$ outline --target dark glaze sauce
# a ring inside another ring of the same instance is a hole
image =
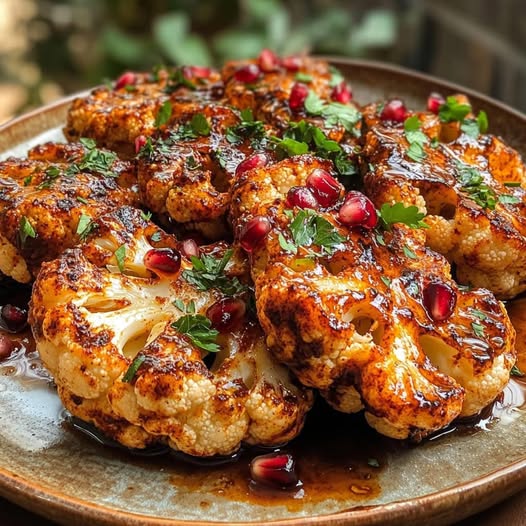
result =
[[[305,428],[299,437],[284,447],[271,450],[247,446],[231,457],[209,460],[195,460],[162,446],[144,451],[131,451],[106,438],[90,425],[64,414],[64,429],[76,433],[75,440],[101,443],[100,455],[110,458],[120,457],[125,462],[137,464],[145,469],[165,471],[174,485],[190,492],[200,491],[233,500],[263,505],[285,505],[290,511],[299,510],[306,503],[315,503],[329,499],[344,501],[354,500],[363,504],[380,494],[379,475],[385,467],[389,453],[419,446],[381,436],[369,427],[361,414],[347,415],[333,411],[320,397],[307,419]],[[426,440],[441,440],[448,434],[470,434],[490,429],[513,407],[526,407],[526,379],[514,378],[495,402],[474,418],[456,421]],[[254,483],[250,478],[249,464],[254,457],[272,451],[280,451],[292,454],[296,461],[299,484],[290,490],[275,490]],[[32,382],[51,382],[51,378],[43,368],[34,347],[30,330],[16,334],[0,333],[8,336],[16,343],[13,353],[0,364],[0,375],[17,376],[29,389]],[[27,288],[17,298],[9,288],[0,286],[0,306],[8,302],[23,304],[27,299]],[[209,507],[210,502],[205,499],[200,503],[203,508]]]

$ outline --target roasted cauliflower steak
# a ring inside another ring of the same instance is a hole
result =
[[[457,279],[461,283],[489,289],[500,299],[510,299],[526,289],[526,210],[525,206],[526,168],[518,152],[508,146],[498,137],[485,133],[467,134],[459,122],[441,122],[439,116],[430,112],[408,113],[408,119],[413,119],[424,138],[421,155],[414,157],[409,150],[411,136],[402,123],[381,120],[378,115],[378,105],[373,104],[364,109],[366,133],[362,162],[365,192],[378,207],[385,203],[403,202],[407,205],[415,205],[426,214],[425,222],[430,226],[426,231],[428,247],[444,255],[455,266]],[[465,97],[456,96],[467,107],[470,103]]]
[[[309,156],[300,156],[248,172],[237,180],[233,190],[231,216],[236,237],[243,246],[245,236],[255,231],[254,221],[267,224],[268,233],[250,251],[251,271],[255,286],[257,312],[270,349],[278,360],[289,367],[304,385],[317,388],[335,409],[354,413],[364,407],[367,421],[380,432],[390,437],[419,439],[447,425],[458,416],[474,415],[496,398],[507,382],[514,362],[514,332],[502,304],[484,289],[467,290],[457,286],[451,278],[449,265],[445,258],[425,247],[425,232],[398,223],[385,230],[346,226],[338,221],[338,210],[342,205],[341,199],[329,208],[303,209],[288,204],[287,195],[291,187],[304,187],[309,176],[317,169],[333,174],[331,163]],[[450,291],[454,304],[447,319],[436,321],[422,297],[436,284]]]
[[[62,402],[72,414],[95,425],[110,437],[131,448],[143,448],[154,443],[165,443],[178,450],[197,456],[225,455],[236,451],[243,442],[262,445],[278,445],[295,437],[301,430],[305,416],[312,404],[312,392],[295,383],[286,368],[276,362],[268,353],[261,330],[255,320],[249,320],[217,336],[218,350],[209,369],[204,360],[206,354],[176,322],[185,317],[199,316],[202,324],[208,308],[226,297],[218,288],[202,289],[185,278],[185,271],[174,273],[163,267],[144,263],[159,254],[178,253],[179,242],[146,219],[138,209],[123,207],[97,219],[98,227],[84,245],[68,249],[58,258],[44,264],[35,282],[30,309],[30,320],[39,353],[55,380]],[[245,267],[242,261],[229,260],[224,273],[232,278],[242,274]],[[209,257],[221,258],[225,252],[225,244],[207,247]],[[183,256],[182,269],[192,269],[192,263]]]
[[[42,262],[59,256],[63,250],[78,243],[88,231],[97,216],[119,206],[138,204],[138,194],[134,167],[128,162],[119,160],[113,152],[96,149],[92,141],[87,140],[82,144],[61,144],[49,143],[36,147],[29,152],[29,159],[10,158],[0,163],[0,271],[19,282],[28,283],[36,276]]]

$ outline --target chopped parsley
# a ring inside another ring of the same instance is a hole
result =
[[[329,70],[331,74],[331,79],[330,77],[329,85],[330,87],[334,87],[340,84],[345,80],[343,75],[342,74],[337,68],[333,66],[329,66]]]
[[[403,246],[403,251],[405,256],[411,259],[418,259],[418,258],[415,252],[412,250],[406,245]]]
[[[448,96],[445,103],[440,106],[438,115],[442,122],[446,122],[463,121],[466,116],[471,112],[471,105],[458,102],[454,96]]]
[[[87,204],[89,203],[87,199],[80,196],[77,196],[77,201],[83,204]]]
[[[404,134],[409,144],[409,147],[406,152],[406,155],[413,160],[420,163],[427,155],[424,149],[425,144],[429,141],[427,136],[420,130],[420,122],[418,116],[414,115],[406,119],[404,123]]]
[[[510,375],[513,376],[522,377],[526,376],[526,374],[515,364],[512,368],[510,372]]]
[[[403,203],[399,202],[392,205],[385,203],[382,205],[379,211],[379,216],[384,228],[389,229],[392,224],[398,223],[402,223],[412,228],[430,228],[423,220],[425,214],[420,212],[416,206],[413,205],[406,207]]]
[[[146,221],[150,221],[152,217],[152,212],[150,211],[144,212],[146,211],[141,211],[141,218]]]
[[[384,284],[388,287],[390,287],[391,283],[392,283],[391,279],[385,276],[381,276],[381,278],[380,278]]]
[[[471,137],[475,139],[482,133],[486,133],[488,128],[488,120],[487,115],[484,111],[480,111],[476,118],[477,119],[464,119],[460,127],[462,131]]]
[[[521,182],[517,182],[511,181],[509,182],[503,182],[504,186],[509,187],[521,187]]]
[[[347,176],[356,174],[357,170],[353,162],[349,159],[348,155],[337,142],[329,139],[321,129],[303,120],[298,122],[289,122],[289,125],[282,138],[272,137],[279,155],[287,157],[304,154],[311,152],[322,158],[329,159],[333,161],[338,172],[342,176]]]
[[[494,190],[485,183],[482,175],[477,168],[459,162],[457,165],[457,178],[461,185],[461,189],[465,192],[480,206],[487,209],[494,210],[497,202],[497,197]]]
[[[126,250],[126,245],[122,244],[124,245],[119,246],[114,253],[117,263],[117,265],[121,273],[125,272],[124,271],[125,266]]]
[[[226,131],[226,138],[229,143],[238,145],[248,138],[261,142],[266,136],[263,122],[254,120],[254,117],[251,109],[247,108],[240,111],[241,122],[234,126],[228,127]]]
[[[478,309],[474,308],[470,308],[470,313],[477,318],[482,321],[484,321],[487,319],[487,315],[482,311]]]
[[[338,232],[333,224],[328,221],[322,216],[309,209],[305,209],[299,211],[293,219],[289,226],[289,231],[293,241],[287,241],[283,235],[279,235],[278,238],[281,248],[290,253],[297,254],[300,247],[305,248],[309,256],[315,256],[330,255],[335,251],[336,247],[345,241],[345,237]],[[321,250],[321,254],[310,249],[311,246],[318,246]]]
[[[209,123],[204,114],[198,113],[193,115],[191,119],[188,123],[180,125],[176,132],[171,134],[170,141],[181,140],[186,140],[198,138],[200,136],[206,136],[210,135],[211,128]]]
[[[477,337],[481,338],[485,337],[484,326],[478,322],[473,322],[472,321],[471,326],[474,332]]]
[[[175,300],[174,305],[185,314],[175,322],[170,325],[182,334],[186,335],[195,346],[209,352],[216,352],[220,350],[219,346],[216,342],[219,332],[211,327],[211,322],[207,317],[200,314],[196,314],[195,303],[192,301],[185,306],[181,300]]]
[[[197,289],[202,291],[216,288],[230,296],[246,291],[247,287],[241,283],[237,277],[230,278],[225,275],[224,271],[233,254],[233,250],[229,249],[224,254],[222,258],[217,258],[203,253],[200,257],[192,256],[191,259],[193,265],[192,269],[183,271],[182,276],[187,282],[197,287]]]
[[[157,242],[161,241],[162,235],[161,231],[157,230],[159,231],[154,232],[151,236],[151,241],[156,242]]]
[[[92,219],[89,215],[81,214],[77,226],[76,233],[83,242],[87,238],[89,234],[93,232],[98,226]]]
[[[193,155],[189,155],[186,159],[185,164],[186,168],[191,171],[201,168],[201,164],[199,164]]]
[[[157,129],[158,128],[164,125],[169,121],[172,114],[172,103],[168,100],[163,103],[159,109],[155,118],[154,125]]]
[[[37,237],[37,233],[26,216],[22,216],[19,226],[18,233],[19,238],[21,246],[24,246],[28,237],[33,239]]]
[[[515,196],[507,194],[499,194],[498,199],[499,203],[504,204],[517,204],[521,202],[521,199]]]
[[[314,91],[310,90],[305,100],[305,109],[308,114],[315,116],[321,116],[325,121],[326,126],[330,127],[334,127],[341,124],[346,130],[358,137],[360,132],[355,127],[357,123],[361,121],[362,115],[354,106],[335,102],[327,102],[322,100]]]
[[[146,356],[142,354],[138,354],[131,363],[126,372],[123,376],[122,381],[126,383],[131,383],[135,377],[139,369],[146,359]]]
[[[25,177],[23,181],[24,186],[29,186],[31,184],[33,176],[32,175],[28,175],[30,176]]]
[[[181,67],[172,71],[169,75],[169,80],[167,85],[164,89],[165,93],[172,93],[180,87],[185,87],[191,90],[196,90],[196,84],[189,79],[184,75],[183,68]],[[158,80],[158,72],[156,72],[157,78]]]
[[[112,166],[117,159],[117,154],[113,152],[98,149],[94,140],[87,138],[80,138],[80,141],[85,149],[85,153],[81,161],[70,165],[64,174],[67,176],[71,176],[81,172],[93,172],[98,173],[106,177],[118,177],[118,174],[112,170]]]
[[[48,189],[52,186],[54,181],[59,177],[61,173],[60,169],[56,166],[50,166],[45,170],[43,179],[37,187],[39,189]]]
[[[308,83],[312,82],[312,76],[306,73],[302,72],[298,72],[295,76],[295,80],[299,82]]]

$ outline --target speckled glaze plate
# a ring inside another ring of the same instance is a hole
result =
[[[54,392],[43,382],[22,380],[16,376],[7,376],[0,371],[0,494],[20,505],[65,525],[209,525],[215,523],[294,525],[444,525],[478,512],[526,487],[526,412],[523,393],[520,389],[507,389],[507,400],[513,400],[513,406],[500,408],[498,424],[471,434],[450,434],[414,447],[385,452],[385,466],[377,477],[380,490],[368,499],[329,498],[318,502],[308,501],[294,506],[257,504],[243,499],[231,500],[211,491],[207,485],[189,487],[170,461],[149,463],[102,447],[72,432],[62,421],[60,402]],[[446,95],[460,90],[469,95],[475,108],[487,110],[492,133],[501,135],[526,157],[526,117],[498,102],[454,85],[419,74],[390,66],[368,62],[333,60],[351,82],[355,99],[362,103],[393,96],[402,96],[410,107],[422,108],[429,91],[439,91]],[[35,111],[12,121],[0,128],[0,156],[24,154],[29,146],[48,140],[63,139],[60,129],[64,122],[69,99]]]

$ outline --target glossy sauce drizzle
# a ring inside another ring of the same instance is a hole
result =
[[[123,461],[138,464],[145,469],[163,470],[169,473],[171,481],[177,488],[211,494],[233,500],[265,505],[285,505],[290,511],[299,510],[306,503],[315,503],[329,499],[340,501],[355,501],[364,503],[380,494],[379,476],[386,465],[388,456],[395,451],[415,447],[407,443],[383,437],[370,428],[361,414],[347,415],[332,410],[322,399],[318,399],[300,436],[285,447],[272,450],[247,447],[230,459],[221,459],[220,465],[213,465],[213,461],[188,462],[187,456],[171,452],[167,447],[162,446],[144,451],[131,451],[104,437],[95,428],[76,419],[66,416],[65,423],[67,429],[82,432],[86,440],[100,442],[100,456],[121,456]],[[498,399],[475,418],[456,421],[426,440],[438,440],[447,435],[473,433],[490,429],[500,420],[506,421],[519,408],[526,408],[526,383],[525,379],[513,378]],[[256,456],[278,450],[292,454],[296,460],[299,485],[289,490],[273,490],[250,480],[249,463]],[[0,362],[0,375],[15,376],[28,387],[34,382],[50,382],[51,378],[42,365],[35,350],[30,330],[15,334],[1,333],[14,341],[14,350],[8,358]],[[8,301],[22,303],[5,288],[0,293],[0,306]],[[200,502],[203,509],[212,504],[205,498]],[[78,432],[77,440],[84,440]]]

